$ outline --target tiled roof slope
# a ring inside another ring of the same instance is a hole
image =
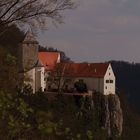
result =
[[[109,63],[63,63],[63,67],[65,70],[64,75],[70,77],[104,77],[106,72],[109,65]]]
[[[39,60],[40,60],[46,69],[47,70],[53,70],[58,60],[59,54],[59,52],[39,52],[38,55]]]

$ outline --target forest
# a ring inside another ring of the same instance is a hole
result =
[[[132,108],[136,109],[139,113],[140,111],[140,101],[139,103],[140,95],[140,90],[139,86],[140,80],[140,63],[132,63],[121,61],[111,61],[112,66],[115,74],[116,76],[116,85],[117,89],[118,89],[125,95],[128,100],[129,103],[131,104]]]

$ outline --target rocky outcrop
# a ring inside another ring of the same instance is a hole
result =
[[[122,109],[121,109],[119,97],[116,95],[111,95],[105,96],[107,95],[94,94],[93,97],[94,102],[94,106],[98,111],[100,115],[99,114],[100,120],[100,124],[103,128],[107,129],[108,135],[111,138],[115,138],[121,136],[122,133],[123,119]]]
[[[111,131],[110,135],[111,137],[115,136],[116,137],[121,136],[122,132],[123,118],[122,109],[121,109],[119,97],[116,95],[111,95],[109,96],[108,97],[109,108],[110,122],[110,133]]]

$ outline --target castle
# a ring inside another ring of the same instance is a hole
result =
[[[37,90],[42,89],[42,91],[45,91],[52,87],[56,87],[50,83],[47,79],[51,72],[56,70],[55,69],[57,64],[61,64],[60,56],[60,52],[39,52],[39,45],[35,38],[31,32],[27,32],[23,41],[19,48],[20,48],[19,55],[20,64],[19,64],[22,77],[25,84],[30,84],[34,92],[39,91]],[[94,91],[99,92],[105,95],[114,94],[115,94],[115,82],[116,82],[114,73],[110,63],[81,63],[65,62],[67,63],[62,63],[63,68],[63,72],[62,79],[65,79],[70,82],[66,84],[64,88],[70,89],[74,89],[74,83],[78,81],[84,81],[84,83],[86,83],[88,91]]]
[[[44,79],[45,69],[41,62],[38,58],[39,43],[38,45],[38,43],[31,32],[27,32],[24,39],[22,43],[19,47],[19,64],[20,74],[22,77],[22,81],[23,79],[24,84],[28,84],[32,87],[33,91],[34,92],[38,91],[41,88],[44,92],[45,87],[45,83]]]

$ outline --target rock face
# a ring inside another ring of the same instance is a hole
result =
[[[116,95],[111,95],[105,96],[107,95],[101,95],[97,94],[96,96],[95,94],[93,98],[94,102],[94,106],[100,113],[101,126],[105,128],[106,130],[107,128],[108,136],[111,138],[116,138],[120,136],[121,136],[122,132],[123,118],[122,109],[121,109],[119,97]]]
[[[110,119],[110,130],[111,134],[110,132],[111,137],[114,136],[121,136],[122,130],[123,121],[123,117],[122,110],[120,105],[120,101],[117,95],[110,95],[108,98],[109,107]]]

